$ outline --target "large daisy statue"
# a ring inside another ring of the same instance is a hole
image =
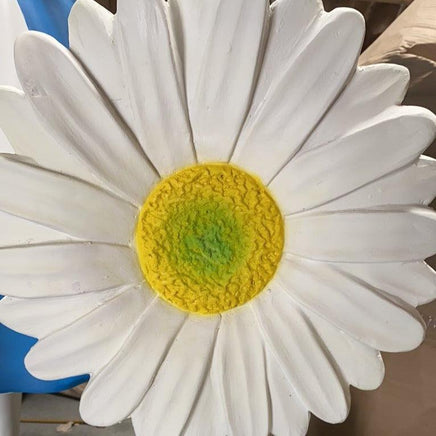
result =
[[[410,351],[423,341],[424,325],[415,307],[436,298],[435,274],[423,261],[436,251],[436,214],[427,206],[436,193],[436,162],[420,155],[435,138],[436,117],[423,108],[399,106],[408,85],[408,70],[388,64],[355,69],[364,33],[364,19],[352,9],[338,9],[326,14],[318,0],[238,0],[119,0],[115,16],[91,0],[78,0],[69,15],[70,51],[48,35],[32,32],[20,36],[15,43],[15,64],[24,93],[4,86],[0,93],[0,125],[18,154],[0,156],[0,208],[3,212],[0,257],[0,289],[8,296],[0,302],[0,321],[19,332],[40,339],[26,357],[26,367],[34,376],[48,380],[90,373],[90,381],[81,399],[81,416],[90,424],[107,427],[131,415],[137,436],[210,435],[260,436],[305,435],[310,412],[331,423],[345,420],[350,406],[349,385],[374,390],[383,380],[384,368],[379,351]]]

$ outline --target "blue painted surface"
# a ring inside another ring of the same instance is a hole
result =
[[[48,382],[39,380],[30,375],[24,365],[24,358],[32,346],[36,343],[37,339],[17,333],[0,324],[0,392],[17,392],[40,393],[56,392],[70,388],[88,380],[88,375]],[[64,45],[68,45],[68,35],[67,18],[74,0],[18,0],[26,20],[29,29],[45,32],[55,37]]]
[[[51,35],[64,45],[68,47],[68,33],[67,20],[72,6],[75,0],[17,0],[20,6],[26,21],[29,30],[34,30],[43,32]]]

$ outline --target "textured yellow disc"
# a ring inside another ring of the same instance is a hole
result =
[[[206,164],[186,168],[161,181],[149,195],[141,210],[135,236],[138,256],[142,271],[150,286],[166,301],[185,311],[203,314],[220,313],[244,304],[263,290],[274,274],[282,254],[284,235],[283,218],[275,202],[263,184],[256,178],[230,164]]]

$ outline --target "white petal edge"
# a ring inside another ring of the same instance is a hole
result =
[[[265,436],[268,432],[269,426],[269,409],[265,363],[265,350],[263,340],[258,330],[256,320],[249,307],[242,307],[222,314],[222,320],[216,343],[216,347],[211,366],[211,377],[219,393],[221,402],[225,405],[225,414],[229,427],[230,434],[239,435]]]
[[[436,213],[428,208],[387,206],[389,207],[345,211],[317,213],[290,216],[285,219],[285,252],[306,258],[322,261],[364,263],[416,261],[422,260],[434,254],[436,250]]]
[[[323,344],[319,337],[310,324],[307,318],[298,306],[292,302],[288,295],[275,283],[274,288],[271,283],[269,288],[262,293],[252,303],[262,333],[268,346],[305,407],[319,418],[330,423],[336,423],[344,421],[348,414],[350,402],[348,387],[333,366],[329,356],[324,350]]]
[[[171,48],[170,33],[168,27],[168,3],[162,0],[143,1],[139,0],[125,0],[119,3],[114,25],[114,39],[120,53],[121,63],[135,117],[135,131],[144,150],[162,177],[170,174],[180,168],[194,164],[196,159],[183,89]]]
[[[133,426],[137,434],[160,436],[181,434],[188,420],[210,368],[210,363],[220,319],[220,316],[213,316],[203,317],[190,315],[186,320],[158,371],[155,379],[141,404],[132,415]]]
[[[54,297],[25,299],[9,297],[4,297],[0,302],[0,322],[10,328],[26,335],[41,339],[67,326],[88,313],[112,299],[124,291],[124,288],[117,288],[99,292],[93,292],[82,295],[76,295],[61,297]]]
[[[375,349],[360,342],[337,328],[313,312],[303,309],[306,315],[335,361],[345,380],[351,385],[359,389],[366,390],[373,390],[378,388],[382,383],[385,373],[385,369],[381,353]]]
[[[255,91],[254,101],[246,120],[231,160],[234,164],[239,165],[256,174],[267,184],[297,152],[313,129],[340,93],[355,68],[364,33],[364,20],[358,12],[351,9],[339,8],[328,14],[321,14],[305,32],[284,66],[271,78],[267,79],[270,86],[261,87],[262,91]],[[266,52],[273,49],[267,45]],[[316,68],[312,59],[317,59]],[[261,71],[259,83],[263,80]]]
[[[248,110],[257,73],[258,61],[261,57],[269,12],[269,0],[211,0],[202,2],[181,0],[173,0],[169,2],[172,21],[184,69],[188,105],[195,146],[199,161],[228,161]]]
[[[81,398],[80,411],[82,418],[91,425],[102,426],[112,425],[131,415],[139,405],[155,379],[157,373],[176,338],[186,319],[187,315],[155,297],[152,302],[137,321],[131,333],[117,353],[106,366],[92,376]]]
[[[0,210],[66,233],[72,236],[93,241],[121,244],[128,244],[132,238],[137,209],[130,204],[104,191],[97,187],[75,178],[44,169],[18,159],[12,155],[0,155]]]
[[[323,211],[329,211],[368,208],[376,206],[391,205],[407,205],[426,206],[430,204],[436,195],[436,160],[426,156],[421,156],[421,158],[415,163],[392,173],[358,189],[345,195],[316,208],[316,212]]]
[[[392,64],[376,64],[367,66],[358,67],[352,79],[304,144],[300,152],[304,152],[333,141],[345,135],[348,131],[355,130],[356,126],[367,121],[391,106],[401,104],[406,93],[410,78],[409,70],[404,66]]]
[[[271,410],[271,431],[272,435],[283,436],[302,436],[306,435],[308,429],[310,418],[309,412],[299,399],[292,386],[272,353],[267,349],[266,358],[267,356],[267,374],[269,394],[269,398]]]
[[[152,300],[152,296],[141,286],[126,286],[123,293],[62,329],[38,341],[31,349],[25,359],[25,366],[32,375],[43,380],[52,380],[84,374],[92,374],[98,371],[108,363],[113,356],[117,353],[132,330],[137,320]]]
[[[428,265],[424,262],[405,262],[401,263],[336,263],[335,267],[358,280],[368,283],[370,286],[383,291],[415,307],[420,305],[429,303],[436,298],[436,272]]]
[[[115,16],[104,7],[93,0],[77,0],[71,10],[68,21],[70,49],[75,56],[79,59],[113,105],[130,128],[135,134],[135,121],[128,91],[122,72],[121,61],[118,44],[115,40],[114,29]]]
[[[152,184],[157,181],[157,175],[132,133],[121,119],[109,102],[102,94],[73,55],[52,37],[36,32],[28,32],[18,39],[15,46],[15,55],[17,72],[25,93],[49,130],[60,143],[66,152],[75,154],[88,168],[96,176],[112,191],[123,196],[134,204],[141,205]]]
[[[29,298],[71,295],[103,290],[127,284],[140,283],[143,279],[138,267],[135,253],[130,247],[86,242],[68,243],[60,243],[40,244],[0,248],[0,288],[5,295],[23,298]]]
[[[373,348],[384,351],[391,352],[409,351],[420,345],[424,338],[425,330],[423,322],[417,311],[403,302],[387,297],[382,291],[372,288],[368,285],[340,272],[331,264],[294,258],[285,257],[275,279],[291,298],[305,308],[314,312],[321,317],[327,320],[339,330],[347,333],[351,336]]]
[[[412,163],[432,142],[436,134],[436,116],[424,108],[406,107],[392,107],[346,134],[347,135],[325,145],[303,153],[292,159],[268,186],[280,205],[283,213],[286,215],[310,209],[347,194],[385,175]]]
[[[30,103],[26,98],[24,92],[14,88],[0,86],[0,128],[3,130],[14,150],[17,154],[30,157],[40,165],[57,171],[63,173],[68,174],[104,187],[99,181],[79,159],[71,153],[65,151],[44,126]]]

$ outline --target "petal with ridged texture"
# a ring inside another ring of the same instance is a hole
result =
[[[342,422],[348,414],[350,398],[344,382],[336,372],[329,355],[325,352],[322,341],[310,324],[307,318],[301,310],[277,284],[277,282],[272,282],[267,290],[258,297],[252,304],[267,344],[300,399],[307,409],[324,421],[332,423]]]
[[[98,185],[104,186],[75,155],[67,151],[54,139],[38,117],[30,102],[26,98],[24,92],[12,88],[0,87],[0,128],[3,130],[16,154],[30,157],[41,166],[53,169],[59,172],[74,176]]]
[[[329,351],[341,372],[345,380],[351,385],[363,390],[373,390],[379,387],[383,380],[385,372],[384,364],[380,352],[373,348],[357,340],[340,330],[332,324],[309,310],[305,310],[306,315]]]
[[[217,338],[216,347],[211,366],[211,377],[225,406],[225,414],[230,430],[230,434],[239,435],[265,436],[268,432],[269,426],[269,409],[266,374],[265,349],[262,337],[257,327],[257,321],[250,308],[246,306],[224,314]]]
[[[243,128],[231,161],[260,176],[266,184],[279,172],[298,150],[341,91],[354,70],[364,34],[364,20],[356,10],[339,8],[328,14],[319,14],[304,32],[287,59],[273,75],[267,78],[261,69],[258,87],[254,95],[254,100]],[[293,31],[281,22],[283,35]],[[270,52],[275,53],[270,41],[266,48],[266,55]],[[271,32],[276,32],[273,21]],[[280,4],[273,13],[278,14]],[[285,43],[280,38],[275,43]],[[280,16],[276,25],[280,27]],[[262,85],[262,81],[267,81],[267,85]]]
[[[150,388],[141,404],[135,411],[132,416],[133,425],[137,434],[161,436],[182,434],[209,371],[220,316],[198,317],[194,315],[188,317],[164,359]]]
[[[76,237],[94,241],[126,244],[131,240],[137,211],[132,205],[97,187],[72,177],[41,168],[17,159],[12,155],[0,155],[0,210],[25,218]]]
[[[267,347],[267,375],[271,409],[271,434],[279,436],[301,436],[306,435],[308,428],[310,416],[307,408],[303,405],[288,379],[275,358]]]
[[[105,367],[93,375],[81,399],[80,409],[82,418],[93,425],[102,426],[113,425],[130,415],[139,405],[152,384],[158,371],[167,355],[186,319],[186,314],[168,305],[156,297],[138,320],[131,333],[118,352]]]
[[[347,131],[354,130],[360,124],[372,118],[391,106],[401,104],[408,87],[410,75],[408,69],[402,66],[393,64],[376,64],[367,66],[358,67],[352,79],[302,147],[301,152],[307,151],[330,142],[345,135]]]
[[[408,351],[417,347],[423,340],[425,331],[422,321],[417,311],[412,307],[390,298],[381,291],[371,287],[340,272],[333,266],[327,263],[310,261],[297,258],[284,258],[276,278],[281,287],[297,302],[330,322],[338,329],[344,331],[359,340],[376,349],[392,352]]]
[[[114,26],[115,41],[120,52],[120,59],[134,112],[136,125],[135,130],[141,145],[161,176],[165,176],[182,167],[196,163],[184,93],[171,48],[170,33],[168,27],[168,4],[163,0],[125,0],[119,3]]]
[[[56,331],[65,327],[123,292],[125,288],[117,288],[99,292],[93,292],[82,295],[75,295],[60,297],[37,298],[27,299],[8,297],[4,297],[0,302],[0,321],[10,328],[24,334],[40,339]]]
[[[72,153],[79,157],[100,180],[110,189],[136,204],[141,204],[152,185],[157,179],[157,175],[141,149],[134,136],[109,102],[101,93],[72,54],[54,39],[46,35],[35,32],[30,32],[17,39],[15,51],[17,71],[25,93],[55,138],[61,143],[66,153]]]
[[[286,218],[285,230],[286,234],[284,252],[315,260],[341,262],[367,262],[371,263],[384,262],[397,262],[422,260],[434,254],[436,250],[436,214],[433,210],[426,208],[389,206],[385,208],[379,208],[332,212],[324,212],[290,216]]]
[[[436,160],[423,155],[417,162],[358,189],[345,195],[316,208],[317,211],[338,211],[342,210],[368,208],[376,206],[391,205],[407,205],[426,206],[430,204],[436,195]]]
[[[279,173],[269,186],[285,215],[310,209],[342,196],[408,164],[412,163],[432,142],[436,133],[436,117],[430,112],[424,109],[415,107],[392,107],[371,120],[358,126],[354,131],[328,144],[298,155]]]
[[[266,31],[266,24],[269,12],[269,0],[207,0],[200,2],[193,0],[171,0],[170,5],[170,12],[184,69],[187,99],[195,146],[199,161],[228,161],[248,110],[257,71],[258,61],[261,57],[262,44]]]
[[[24,298],[46,297],[79,294],[112,288],[127,284],[140,283],[142,279],[137,263],[135,253],[131,248],[124,246],[84,242],[85,243],[63,243],[28,245],[4,248],[0,248],[0,288],[3,294],[10,296]]]
[[[352,263],[334,264],[338,269],[375,288],[383,291],[406,302],[414,307],[431,302],[436,298],[436,272],[428,265],[424,262],[412,262],[404,263]]]
[[[222,400],[219,394],[219,389],[215,386],[209,373],[206,378],[197,402],[187,423],[183,435],[186,436],[203,436],[206,434],[209,436],[220,436],[229,434],[228,424],[225,417]]]
[[[114,29],[115,16],[104,7],[99,4],[94,0],[77,0],[73,6],[69,18],[69,29],[70,49],[81,62],[85,65],[87,70],[98,84],[124,120],[135,133],[135,121],[128,91],[120,64],[121,60],[119,50],[119,45],[115,38]]]
[[[152,296],[149,291],[141,286],[126,286],[123,292],[66,327],[51,334],[38,341],[31,349],[25,359],[25,366],[31,374],[43,380],[50,380],[88,373],[92,374],[104,367],[120,349],[132,330],[135,323],[150,303]]]

